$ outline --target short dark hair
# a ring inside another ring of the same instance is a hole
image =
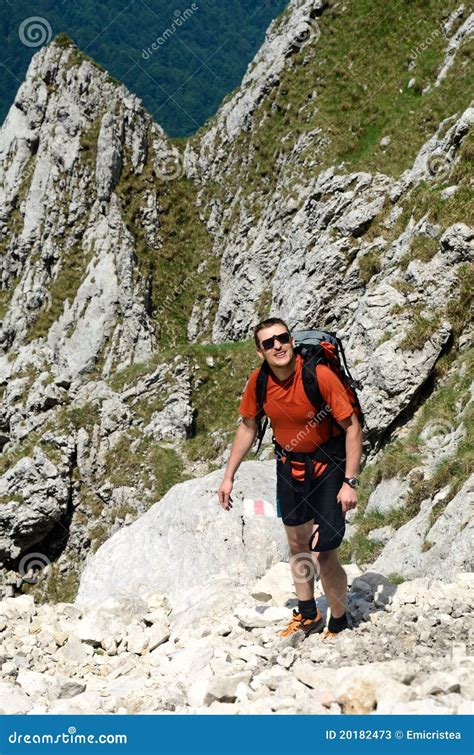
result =
[[[284,320],[278,317],[272,317],[262,321],[255,326],[254,331],[254,338],[257,348],[260,348],[260,345],[258,335],[259,332],[264,329],[270,327],[274,325],[280,324],[285,327],[288,332],[291,332],[288,326]]]

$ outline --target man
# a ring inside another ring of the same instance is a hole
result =
[[[282,473],[284,458],[277,459],[277,507],[284,524],[291,554],[290,563],[298,601],[298,607],[282,636],[301,630],[307,635],[324,630],[324,622],[314,600],[314,568],[307,568],[315,562],[331,612],[325,637],[330,637],[347,628],[346,602],[347,590],[347,577],[338,559],[337,550],[345,533],[345,513],[357,505],[356,485],[362,451],[362,432],[360,423],[344,385],[329,367],[323,364],[316,366],[318,385],[326,407],[315,415],[315,408],[306,397],[301,376],[303,358],[294,352],[295,344],[284,321],[279,318],[270,318],[258,324],[254,331],[257,354],[270,368],[264,410],[269,418],[275,439],[282,449],[304,453],[313,452],[332,436],[345,431],[345,461],[327,457],[327,462],[313,461],[309,493],[304,492],[305,463],[291,461],[291,476]],[[234,477],[240,464],[253,445],[258,429],[256,418],[258,411],[256,392],[257,368],[250,375],[240,403],[241,422],[236,432],[223,481],[218,491],[219,504],[226,510],[232,508],[232,493]]]

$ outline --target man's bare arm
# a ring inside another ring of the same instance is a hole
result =
[[[338,420],[338,422],[344,429],[346,433],[346,456],[345,477],[357,477],[359,472],[362,453],[362,427],[354,411],[349,417],[343,420]]]
[[[357,477],[359,472],[362,449],[362,429],[356,414],[353,412],[349,417],[343,420],[338,420],[338,423],[344,428],[346,435],[345,442],[346,454],[345,477]],[[357,503],[357,491],[344,482],[337,496],[337,499],[341,505],[343,512],[345,512],[356,507]]]
[[[235,437],[232,446],[226,469],[225,477],[233,480],[236,472],[241,463],[251,448],[254,442],[257,433],[258,427],[254,418],[241,417],[243,418],[237,429]]]
[[[254,418],[243,417],[237,429],[226,468],[224,479],[218,491],[218,497],[220,505],[225,509],[232,508],[232,499],[230,495],[232,490],[235,473],[243,460],[251,448],[257,434],[258,426]]]

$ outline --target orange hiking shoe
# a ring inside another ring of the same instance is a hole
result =
[[[333,632],[326,628],[323,633],[322,638],[323,640],[327,639],[331,639],[336,637],[341,633],[339,632]]]
[[[323,635],[322,639],[332,639],[334,638],[343,631],[346,631],[349,627],[348,622],[348,618],[347,613],[344,613],[343,616],[336,619],[331,616],[329,619],[328,625]]]
[[[295,609],[293,609],[293,616],[285,629],[279,632],[280,637],[286,637],[298,631],[303,631],[306,637],[310,634],[316,632],[321,632],[324,628],[325,623],[318,609],[315,619],[304,619],[300,613]]]

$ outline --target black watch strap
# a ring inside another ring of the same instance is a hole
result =
[[[358,479],[355,477],[344,477],[344,482],[345,482],[354,488],[358,485]]]

